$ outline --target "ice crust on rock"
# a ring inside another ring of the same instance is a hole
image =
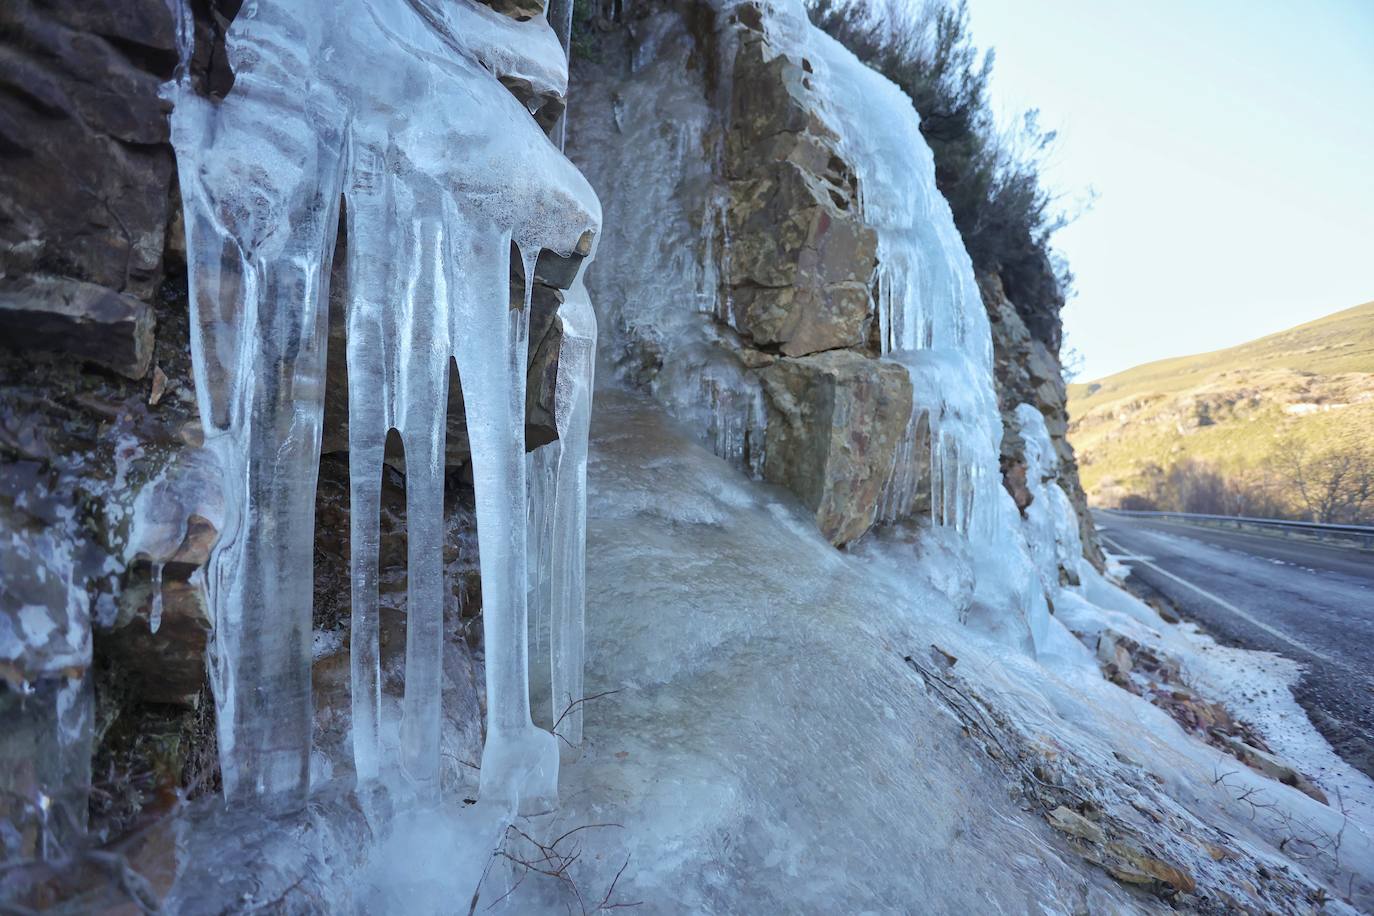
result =
[[[728,80],[719,80],[713,96],[704,74],[715,62],[684,68],[683,62],[693,54],[692,39],[676,11],[652,11],[639,25],[628,76],[616,85],[589,84],[576,98],[576,115],[569,124],[571,153],[599,191],[606,209],[602,251],[586,278],[601,325],[600,379],[646,386],[674,414],[707,436],[714,450],[759,477],[763,470],[766,411],[762,386],[731,352],[736,346],[728,318],[730,302],[721,289],[731,251],[726,216],[728,193],[718,179],[723,154],[717,114],[728,108]],[[720,61],[729,60],[727,48],[720,49]]]
[[[827,35],[810,26],[798,4],[777,4],[771,24],[783,47],[813,63],[814,84],[858,178],[863,214],[878,236],[877,315],[884,358],[903,364],[912,379],[913,411],[886,486],[878,518],[888,522],[911,516],[919,467],[929,466],[929,512],[935,524],[953,528],[968,540],[978,561],[972,618],[1033,651],[1040,649],[1048,632],[1049,611],[1012,499],[1002,486],[999,459],[1002,428],[993,385],[991,331],[971,264],[946,201],[936,186],[933,155],[920,134],[918,118],[907,96]]]
[[[225,529],[209,565],[209,593],[215,616],[213,669],[225,796],[289,808],[302,806],[309,786],[312,535],[323,395],[328,286],[342,199],[346,256],[353,601],[351,646],[354,760],[361,783],[401,773],[406,791],[431,799],[438,789],[443,588],[442,548],[445,408],[450,371],[459,372],[473,457],[484,603],[488,729],[481,771],[482,795],[525,809],[547,808],[557,796],[556,739],[531,723],[526,652],[526,495],[523,418],[530,282],[539,251],[584,255],[601,218],[595,194],[501,81],[527,86],[533,97],[562,97],[567,77],[562,45],[542,17],[518,23],[469,0],[445,3],[362,0],[333,4],[283,0],[247,6],[234,21],[226,41],[237,82],[222,102],[199,97],[184,78],[173,87],[173,130],[186,214],[194,366],[207,445],[225,469]],[[405,698],[398,748],[383,747],[377,642],[378,497],[384,443],[393,428],[405,444],[409,555]],[[563,391],[570,438],[562,447],[568,482],[552,523],[578,524],[576,469],[584,460],[591,371],[573,378],[573,359]],[[526,279],[525,308],[509,308],[511,248],[518,251]],[[567,314],[582,343],[595,340],[594,322],[583,298]],[[555,576],[574,589],[581,555],[556,564]],[[566,599],[553,602],[565,627],[580,619]],[[554,531],[557,548],[576,552],[580,538]],[[568,652],[559,671],[566,682],[580,653]]]

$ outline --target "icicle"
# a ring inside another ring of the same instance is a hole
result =
[[[207,585],[215,623],[211,675],[219,706],[217,721],[225,795],[232,799],[259,797],[272,807],[300,807],[308,790],[311,731],[310,666],[314,495],[322,414],[328,275],[341,188],[343,109],[309,77],[319,38],[319,19],[285,3],[255,10],[235,21],[233,45],[251,44],[261,53],[240,62],[234,91],[217,105],[197,96],[187,81],[176,86],[172,126],[186,217],[193,364],[207,447],[218,455],[225,474],[227,524],[211,557]]]
[[[524,309],[509,309],[509,251],[515,235],[529,279],[542,246],[568,254],[601,219],[595,195],[498,78],[530,85],[537,96],[561,96],[566,88],[566,58],[543,16],[520,23],[473,3],[417,7],[395,0],[350,0],[336,6],[283,0],[244,7],[227,40],[237,83],[218,104],[197,96],[180,67],[172,125],[186,213],[195,376],[208,447],[218,455],[228,493],[223,527],[206,579],[216,625],[211,655],[226,795],[234,799],[262,796],[281,808],[301,805],[308,787],[313,506],[321,422],[328,279],[341,193],[347,198],[346,300],[351,501],[353,744],[359,782],[381,779],[388,770],[381,742],[377,577],[381,471],[388,432],[396,429],[405,447],[408,550],[406,672],[399,766],[420,799],[432,799],[438,787],[444,591],[442,559],[446,400],[451,360],[459,366],[473,456],[483,584],[490,727],[482,774],[484,795],[530,808],[550,805],[556,796],[557,754],[553,738],[530,723],[527,679],[523,418],[531,286],[527,281]],[[362,75],[355,62],[366,57],[380,66]]]
[[[529,491],[528,548],[530,660],[532,683],[551,683],[551,645],[550,641],[552,589],[553,535],[558,466],[563,444],[560,438],[529,453],[526,458]],[[535,713],[535,723],[552,730],[555,714],[551,714],[550,708],[542,708]],[[563,355],[560,349],[560,369]]]
[[[448,273],[455,267],[448,260],[448,242],[441,206],[420,202],[414,223],[418,265],[407,284],[401,314],[407,322],[407,337],[398,356],[399,429],[405,450],[407,554],[407,621],[404,714],[401,735],[403,768],[423,798],[437,796],[440,759],[444,585],[442,547],[444,540],[444,472],[450,329]]]
[[[163,608],[163,600],[162,591],[164,563],[155,560],[152,564],[152,584],[151,607],[149,619],[149,625],[150,633],[157,633],[161,624]]]
[[[560,314],[563,324],[563,343],[560,352],[555,401],[559,443],[552,535],[550,670],[553,722],[565,748],[574,749],[581,745],[583,725],[585,626],[585,561],[587,453],[594,380],[597,329],[595,316],[580,278],[568,293]]]
[[[402,191],[395,186],[386,159],[384,137],[371,137],[355,129],[351,180],[347,193],[347,273],[346,330],[349,389],[349,448],[351,601],[350,658],[353,747],[357,777],[361,783],[378,778],[381,772],[379,627],[378,594],[380,499],[386,436],[397,423],[398,323],[403,294],[398,268],[413,276],[418,265],[392,257],[377,258],[376,251],[396,252],[401,246],[403,230],[413,221]]]
[[[483,596],[488,712],[488,733],[480,771],[483,799],[516,803],[522,811],[546,810],[557,802],[558,751],[553,736],[534,727],[531,718],[528,685],[524,431],[525,374],[528,322],[523,310],[514,314],[508,305],[510,233],[454,215],[453,264],[465,273],[466,282],[454,290],[451,337],[460,373],[472,454]]]

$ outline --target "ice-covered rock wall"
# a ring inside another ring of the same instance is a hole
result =
[[[200,96],[184,75],[170,90],[186,227],[196,385],[207,447],[218,459],[226,489],[224,529],[207,568],[215,628],[212,661],[225,794],[287,808],[302,804],[311,782],[311,577],[314,506],[324,400],[329,283],[343,207],[352,565],[352,729],[354,761],[360,782],[383,778],[425,798],[437,793],[440,754],[445,432],[450,372],[460,380],[473,469],[483,594],[488,726],[481,770],[483,796],[527,809],[548,808],[556,795],[558,755],[555,738],[531,723],[527,659],[525,389],[531,289],[537,273],[563,273],[568,286],[591,251],[601,215],[597,198],[534,117],[557,118],[566,88],[566,53],[542,14],[519,21],[467,0],[442,3],[365,0],[337,4],[284,0],[245,7],[227,35],[234,86],[221,101]],[[580,547],[579,478],[583,472],[595,326],[581,293],[570,295],[564,316],[569,357],[558,369],[559,448],[549,494],[556,636],[564,642],[556,675],[566,687],[580,661]],[[405,447],[408,584],[404,712],[395,749],[384,741],[378,660],[378,501],[386,439],[394,429]],[[524,304],[509,302],[512,271],[524,281]]]
[[[713,4],[710,16],[653,7],[626,25],[625,50],[576,74],[584,107],[571,127],[570,150],[607,203],[607,232],[617,239],[615,262],[601,261],[589,274],[589,284],[602,310],[606,357],[621,380],[647,388],[710,438],[718,453],[789,489],[814,511],[821,531],[838,545],[852,542],[876,526],[926,518],[967,540],[981,565],[975,603],[1009,610],[1018,621],[1009,637],[1032,646],[1044,636],[1048,609],[1015,505],[1002,484],[999,454],[1002,436],[989,321],[968,255],[935,180],[933,159],[908,96],[810,24],[799,2]]]

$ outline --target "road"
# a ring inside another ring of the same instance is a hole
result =
[[[1305,672],[1294,693],[1320,731],[1347,762],[1374,778],[1374,553],[1269,535],[1101,512],[1094,514],[1105,547],[1126,557],[1133,575],[1169,598],[1184,616],[1196,621],[1224,643],[1278,652],[1303,664]]]

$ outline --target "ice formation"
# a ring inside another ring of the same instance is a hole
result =
[[[383,746],[378,663],[378,502],[383,446],[394,428],[405,445],[408,581],[405,699],[397,767],[410,791],[431,799],[438,789],[445,408],[450,372],[458,371],[472,453],[483,587],[489,729],[481,767],[482,797],[529,809],[547,808],[557,795],[556,739],[531,723],[526,646],[526,491],[523,419],[530,288],[539,252],[585,256],[601,217],[595,194],[500,79],[529,88],[530,100],[563,97],[567,59],[543,16],[520,23],[467,0],[443,3],[361,0],[332,4],[282,0],[245,6],[227,36],[237,82],[222,102],[199,97],[184,77],[173,86],[173,132],[185,205],[197,392],[208,445],[225,470],[225,528],[210,562],[209,593],[216,623],[212,662],[225,796],[289,808],[301,806],[309,789],[311,749],[310,671],[313,510],[321,430],[329,283],[343,201],[351,504],[353,747],[360,783],[389,774],[392,749]],[[559,376],[561,450],[552,524],[554,609],[563,648],[556,675],[566,689],[578,690],[580,600],[581,535],[557,526],[579,524],[591,357],[579,354]],[[590,354],[596,327],[586,300],[574,293],[563,312],[572,352]],[[509,303],[513,249],[526,277],[524,307]]]
[[[761,385],[726,352],[732,348],[727,319],[731,304],[722,287],[730,252],[726,220],[727,195],[719,180],[723,144],[717,118],[728,106],[729,80],[720,80],[713,95],[697,68],[682,66],[689,53],[676,14],[665,12],[646,17],[638,26],[638,39],[631,62],[631,80],[620,92],[580,96],[571,128],[579,138],[574,149],[596,149],[596,158],[578,164],[591,173],[605,205],[605,235],[596,266],[587,274],[602,332],[599,360],[602,378],[637,385],[645,382],[674,415],[703,432],[717,453],[758,476],[763,469],[766,410]]]
[[[547,633],[550,695],[549,722],[569,750],[581,744],[584,694],[585,552],[587,447],[596,356],[596,319],[584,287],[579,280],[570,292],[561,310],[563,330],[555,392],[555,415],[559,439],[531,453],[530,532],[536,543],[530,573],[535,585],[530,611],[535,618],[532,629],[541,636]]]
[[[1043,647],[1049,628],[1050,578],[1038,553],[1055,548],[1057,534],[1043,524],[1027,538],[1016,506],[1002,485],[999,459],[1003,425],[994,390],[991,331],[971,264],[946,201],[936,186],[933,155],[920,134],[918,119],[907,96],[827,35],[806,23],[801,9],[789,5],[776,10],[777,35],[817,68],[816,86],[858,177],[863,213],[878,235],[877,313],[883,357],[901,363],[911,376],[914,408],[883,495],[879,519],[887,522],[910,516],[921,466],[929,466],[930,516],[936,525],[952,527],[968,540],[976,566],[974,602],[985,608],[1011,609],[1019,620],[992,620],[989,625],[1036,652]],[[1049,512],[1062,529],[1073,510],[1061,488],[1053,483],[1054,505],[1035,508],[1035,518]],[[1052,474],[1053,450],[1045,433],[1038,456],[1043,474]],[[1081,544],[1061,546],[1081,554]]]
[[[934,163],[908,96],[809,23],[800,3],[770,2],[762,19],[771,47],[815,67],[810,84],[857,177],[864,220],[878,233],[876,310],[883,358],[903,365],[912,380],[914,406],[878,506],[877,519],[889,523],[911,518],[927,496],[932,520],[969,540],[984,559],[977,600],[988,607],[1011,607],[1019,619],[1009,637],[1035,646],[1045,633],[1048,609],[1014,504],[1002,486],[999,459],[1002,425],[994,391],[991,332],[970,260],[934,176]],[[729,78],[695,84],[681,75],[682,36],[673,35],[674,17],[664,15],[643,21],[632,66],[633,82],[614,94],[609,112],[599,111],[574,125],[599,156],[586,164],[607,204],[607,229],[614,241],[589,278],[602,316],[608,372],[635,385],[644,362],[659,361],[647,387],[673,414],[704,433],[715,452],[759,477],[768,409],[757,381],[733,356],[731,302],[719,278],[728,274],[730,243],[722,212],[718,121],[729,113]],[[738,4],[721,3],[717,11],[720,72],[731,73],[738,27],[728,23]],[[615,136],[596,135],[609,121]]]

